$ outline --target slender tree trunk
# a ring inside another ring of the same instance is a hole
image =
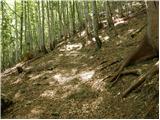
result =
[[[51,23],[50,18],[49,5],[49,1],[47,1],[47,5],[46,9],[47,13],[47,17],[48,21],[47,20],[48,26],[48,36],[50,44],[50,49],[52,52],[53,48],[52,42],[51,31]]]
[[[82,13],[80,9],[84,9],[81,3],[81,1],[79,4],[78,0],[75,4],[76,5],[77,15],[79,27],[79,31],[80,30],[84,29],[84,25]]]
[[[19,57],[18,53],[19,49],[19,39],[18,35],[17,22],[17,17],[16,10],[17,12],[16,7],[17,9],[16,1],[14,1],[15,3],[15,29],[16,37],[15,50],[15,62],[17,62]]]
[[[24,20],[25,24],[25,43],[26,47],[25,45],[25,52],[24,50],[25,53],[28,52],[28,42],[27,29],[27,16],[26,3],[28,1],[24,1],[24,10],[25,22]]]
[[[110,5],[109,1],[106,1],[106,9],[107,7],[106,12],[107,16],[108,26],[112,28],[114,27],[114,22],[113,24],[112,16],[111,12]]]
[[[76,26],[75,15],[75,1],[73,0],[72,13],[73,24],[72,22],[73,26],[73,36],[76,32],[76,28],[75,24]]]
[[[114,30],[114,32],[115,36],[118,34],[114,26],[114,23],[113,23],[111,10],[109,1],[106,1],[106,6],[107,10],[106,8],[107,18],[108,26],[109,28]]]
[[[1,22],[2,26],[1,24],[1,31],[2,29],[1,34],[2,35],[1,42],[2,42],[1,46],[2,50],[1,48],[2,52],[1,50],[2,54],[1,53],[2,57],[0,59],[2,60],[1,63],[0,63],[2,68],[0,69],[3,70],[5,69],[5,58],[4,45],[4,16],[5,18],[4,13],[4,4],[3,6],[4,2],[2,1],[0,1],[1,3],[2,19],[2,24]]]
[[[93,35],[96,41],[96,50],[99,50],[101,48],[102,44],[102,43],[98,35],[98,17],[97,10],[96,1],[92,1],[92,5],[93,17],[92,26],[93,24]]]
[[[72,23],[71,21],[72,25],[72,34],[73,36],[76,32],[75,27],[75,4],[74,0],[70,2],[71,10],[71,15]]]
[[[71,31],[70,27],[69,16],[69,4],[67,2],[67,23],[68,31],[67,32],[69,38],[70,36],[70,29]]]
[[[42,42],[43,44],[42,39],[42,30],[41,17],[41,12],[40,5],[40,1],[38,1],[37,4],[38,8],[37,9],[38,13],[37,18],[37,29],[39,42],[39,49],[42,53],[43,50],[42,49]]]
[[[62,26],[63,28],[62,17],[61,14],[62,16],[61,9],[61,4],[60,6],[61,2],[59,0],[58,3],[58,10],[59,24],[59,37],[61,40],[62,37],[62,33],[63,29]]]
[[[45,10],[44,9],[44,1],[40,1],[42,2],[42,49],[44,53],[48,53],[46,48],[45,45],[45,34],[44,30],[45,26],[44,23],[45,19],[44,14]]]
[[[54,30],[55,26],[55,20],[56,22],[55,18],[57,17],[54,17],[55,15],[53,11],[54,7],[53,1],[49,1],[51,14],[51,34],[52,40],[53,50],[56,46],[56,44],[57,42],[55,38],[56,38],[55,35],[55,28]]]
[[[91,34],[91,28],[92,30],[91,26],[91,22],[92,22],[90,17],[89,14],[89,10],[88,1],[84,1],[84,7],[85,11],[84,9],[85,16],[86,26],[85,24],[86,28],[86,31],[88,39],[91,40],[92,39]]]
[[[118,2],[119,4],[117,6],[120,13],[119,12],[120,16],[120,17],[124,17],[123,12],[123,3],[122,2],[124,1],[120,1]]]
[[[32,43],[33,41],[32,31],[30,17],[30,6],[29,1],[27,1],[27,5],[28,13],[27,12],[28,16],[27,14],[28,18],[28,21],[27,19],[28,23],[28,36],[29,42],[28,40],[29,46],[29,53],[32,53],[33,47]]]
[[[63,32],[64,38],[65,40],[67,36],[67,32],[68,30],[66,17],[67,15],[66,16],[67,3],[66,1],[63,1],[62,4],[63,9],[62,9],[63,23],[63,29],[64,27]]]
[[[21,19],[20,17],[21,21],[21,25],[20,36],[20,55],[22,58],[22,49],[23,51],[22,47],[23,35],[23,0],[21,2],[21,10],[22,8],[21,13]]]

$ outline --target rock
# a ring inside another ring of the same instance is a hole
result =
[[[8,98],[8,97],[3,94],[1,96],[1,113],[3,114],[5,110],[13,104],[13,101]]]

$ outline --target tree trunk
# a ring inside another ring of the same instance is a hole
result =
[[[29,44],[28,41],[28,31],[27,33],[28,28],[27,25],[28,27],[27,22],[27,1],[24,1],[24,12],[25,16],[24,14],[25,18],[25,22],[24,20],[25,24],[25,43],[26,47],[25,45],[25,51],[23,52],[28,53]]]
[[[48,36],[50,44],[50,49],[52,52],[53,48],[52,40],[51,33],[51,26],[50,22],[51,24],[50,18],[49,5],[49,1],[47,1],[47,5],[46,9],[47,13],[47,18],[48,22],[47,20],[48,26]]]
[[[1,12],[2,16],[1,15],[2,19],[2,21],[1,25],[2,23],[1,27],[2,25],[2,29],[1,36],[2,34],[1,40],[2,44],[2,48],[1,51],[2,49],[1,54],[2,52],[1,56],[2,54],[1,59],[2,57],[1,61],[2,59],[1,64],[1,68],[2,66],[1,70],[4,70],[5,66],[5,57],[4,44],[4,16],[5,18],[4,13],[4,5],[3,1],[0,1],[1,3],[1,8],[2,14]]]
[[[55,38],[56,38],[55,35],[55,26],[57,25],[55,23],[56,19],[55,21],[56,17],[54,17],[55,15],[53,11],[54,8],[53,1],[49,1],[50,6],[51,18],[51,34],[52,40],[53,50],[56,46],[57,42]]]
[[[101,48],[102,44],[102,43],[98,35],[98,17],[97,10],[96,1],[93,1],[92,4],[93,18],[92,24],[93,26],[93,35],[96,41],[96,50],[99,50]]]
[[[48,53],[46,48],[45,45],[45,36],[44,27],[45,27],[44,23],[45,19],[44,14],[44,1],[40,1],[42,2],[42,49],[44,53]]]
[[[159,9],[158,11],[159,7],[159,2],[157,1],[148,1],[147,4],[147,17],[148,21],[147,34],[149,39],[149,43],[151,44],[154,49],[156,54],[158,55],[159,51]]]
[[[17,9],[16,0],[15,2],[15,29],[16,37],[15,50],[15,64],[18,60],[19,56],[18,52],[19,50],[19,39],[18,35],[17,22],[17,17],[16,10],[17,12],[16,7]]]
[[[70,2],[71,4],[71,11],[72,25],[72,34],[73,36],[76,32],[75,25],[75,4],[74,0]],[[72,4],[72,2],[73,2],[73,3]]]
[[[32,31],[30,17],[30,6],[29,1],[27,1],[27,5],[28,13],[27,12],[28,15],[27,16],[28,20],[27,18],[28,30],[28,38],[29,40],[28,39],[29,47],[29,53],[32,53],[33,47],[33,43],[32,45],[33,40]]]
[[[108,17],[107,18],[108,26],[109,28],[114,30],[114,34],[117,35],[117,32],[114,26],[113,19],[112,21],[112,16],[111,9],[109,1],[106,1],[106,9],[107,7],[106,12]]]
[[[36,25],[37,35],[37,39],[39,40],[37,40],[39,51],[42,51],[41,44],[42,46],[42,36],[41,32],[42,34],[41,23],[41,18],[40,7],[40,3],[38,0],[37,3],[36,12],[39,14],[36,14]]]
[[[20,17],[21,21],[21,25],[20,36],[20,55],[22,58],[22,49],[23,51],[22,47],[23,35],[23,0],[21,2],[21,10],[22,8],[21,13],[21,19]]]
[[[61,9],[61,1],[58,1],[58,10],[59,24],[59,36],[60,40],[62,37],[63,25],[62,21],[62,17],[61,14],[62,16]]]
[[[85,21],[86,25],[85,23],[86,29],[86,31],[88,39],[91,40],[92,39],[91,35],[91,31],[92,27],[91,29],[91,23],[92,23],[91,19],[89,15],[89,10],[88,1],[84,1],[84,7],[85,11],[84,9],[85,17]]]
[[[147,31],[139,46],[134,50],[134,52],[127,56],[123,63],[120,65],[118,70],[116,74],[111,80],[112,81],[117,81],[120,76],[121,73],[124,68],[125,67],[131,64],[134,64],[138,62],[153,58],[153,57],[157,57],[159,52],[159,46],[155,43],[159,43],[159,11],[159,7],[158,2],[153,1],[149,1],[148,3],[147,1],[147,21],[148,25],[147,27]]]

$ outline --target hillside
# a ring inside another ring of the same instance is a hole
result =
[[[159,88],[158,83],[158,75],[154,75],[152,79],[148,79],[138,88],[130,93],[126,98],[122,98],[121,94],[129,87],[134,80],[147,71],[149,67],[155,63],[157,59],[148,60],[135,65],[124,68],[126,71],[136,69],[139,75],[130,74],[122,76],[118,82],[113,86],[111,87],[110,79],[117,67],[125,58],[129,52],[133,51],[139,43],[147,28],[145,27],[133,37],[130,36],[146,24],[146,13],[128,20],[127,23],[122,23],[116,26],[118,32],[118,36],[114,36],[106,33],[106,28],[104,28],[99,31],[99,35],[103,43],[101,49],[95,52],[95,42],[88,40],[84,31],[81,31],[74,36],[71,42],[68,38],[54,50],[33,61],[28,61],[19,63],[15,66],[4,71],[1,76],[1,82],[2,92],[9,98],[13,100],[13,104],[6,110],[2,116],[2,118],[60,118],[98,118],[158,118],[159,115],[158,110],[157,93]],[[16,67],[22,65],[24,70],[21,74],[17,72]]]

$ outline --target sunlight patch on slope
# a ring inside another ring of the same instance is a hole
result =
[[[42,107],[38,106],[36,107],[35,107],[30,111],[30,115],[29,113],[28,116],[30,118],[36,118],[40,116],[44,111]]]
[[[82,80],[87,81],[91,79],[95,73],[95,71],[93,70],[91,71],[86,71],[79,74],[79,76]]]
[[[60,84],[64,84],[64,83],[74,79],[75,77],[76,79],[76,75],[66,76],[61,74],[57,74],[54,76],[52,77],[60,83]]]
[[[73,92],[75,92],[79,85],[78,84],[76,85],[68,85],[63,87],[63,90],[65,90],[65,93],[61,95],[62,100],[63,99],[66,98]]]
[[[129,34],[135,31],[135,29],[129,29],[127,32],[127,34]]]
[[[79,52],[77,51],[71,51],[67,53],[66,52],[66,56],[71,56],[75,57],[79,55]]]
[[[93,83],[92,87],[93,89],[102,91],[105,90],[105,81],[104,83],[103,79],[98,79]]]
[[[96,110],[100,107],[99,106],[103,101],[103,97],[98,97],[96,100],[91,103],[91,107],[95,110]]]
[[[56,93],[56,91],[54,90],[47,90],[45,91],[39,96],[43,97],[54,98]]]
[[[12,83],[13,84],[15,84],[22,83],[22,79],[20,78],[17,79],[17,80]]]
[[[15,101],[16,100],[18,100],[22,99],[22,95],[20,91],[20,89],[14,96]]]
[[[106,41],[108,41],[110,37],[109,36],[105,36],[104,39]]]
[[[43,76],[44,76],[45,73],[40,74],[35,76],[36,75],[32,75],[30,80],[35,80]]]
[[[82,72],[77,74],[77,69],[70,69],[72,70],[68,73],[69,72],[65,73],[61,73],[55,74],[52,78],[58,82],[60,84],[65,84],[63,83],[68,82],[76,78],[82,80],[83,81],[87,81],[91,79],[95,73],[95,71],[94,70],[90,71],[82,71]]]
[[[128,21],[126,20],[123,19],[125,18],[115,18],[114,21],[114,23],[115,21],[114,26],[117,26],[121,24],[123,25],[128,24]],[[117,15],[117,17],[118,17],[118,16]]]
[[[64,48],[68,51],[75,50],[73,49],[80,50],[82,47],[82,43],[75,43],[77,44],[72,44],[64,46],[66,47]]]

